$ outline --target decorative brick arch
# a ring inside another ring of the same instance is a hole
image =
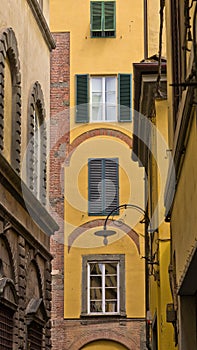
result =
[[[130,339],[129,340],[126,338],[124,333],[122,334],[119,332],[115,332],[112,330],[108,329],[94,330],[94,332],[88,332],[85,334],[80,336],[80,338],[73,342],[69,348],[67,349],[70,350],[82,350],[84,346],[95,341],[102,340],[114,341],[115,342],[120,344],[129,350],[136,350],[136,343],[134,340]]]
[[[0,60],[0,151],[2,152],[4,148],[4,97],[5,63],[6,57],[9,61],[11,71],[12,81],[12,134],[11,157],[11,163],[14,169],[20,174],[21,148],[21,83],[20,66],[17,42],[14,31],[10,28],[0,30],[0,53],[1,51]]]
[[[84,133],[79,135],[69,146],[68,151],[66,157],[66,165],[69,165],[70,159],[73,153],[77,148],[77,147],[85,141],[91,138],[99,136],[106,136],[116,138],[121,140],[129,146],[129,148],[132,148],[132,139],[126,134],[121,131],[108,128],[96,128],[85,132]]]
[[[95,227],[102,226],[104,225],[105,219],[96,219],[85,223],[73,230],[68,239],[68,252],[69,252],[75,240],[81,235],[88,230]],[[140,254],[140,247],[139,240],[139,236],[131,227],[124,223],[121,223],[121,230],[128,235],[131,240],[133,241],[137,248],[138,253]],[[107,225],[111,228],[117,228],[117,226],[115,223],[115,221],[109,219],[108,222],[109,224]]]

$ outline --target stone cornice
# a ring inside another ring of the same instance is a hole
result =
[[[50,51],[56,47],[55,41],[51,33],[48,25],[41,9],[39,4],[37,0],[26,0],[30,7],[34,16],[39,27],[43,37]]]

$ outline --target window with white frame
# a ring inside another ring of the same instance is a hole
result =
[[[99,122],[131,122],[132,112],[132,99],[131,95],[132,89],[132,78],[131,74],[126,74],[123,73],[115,75],[107,75],[97,76],[86,74],[77,74],[75,88],[76,86],[76,123]]]
[[[90,107],[91,105],[90,119],[92,122],[105,121],[117,121],[117,78],[113,76],[107,76],[105,77],[92,77],[90,80]]]
[[[88,265],[88,313],[115,313],[119,312],[119,262],[89,262]]]
[[[118,315],[125,315],[125,290],[124,286],[125,280],[124,274],[125,272],[124,259],[124,255],[120,254],[121,255],[115,255],[83,256],[83,278],[82,305],[82,314],[91,315]]]

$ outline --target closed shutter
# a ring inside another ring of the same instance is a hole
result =
[[[119,189],[118,182],[119,184],[118,171],[118,159],[91,159],[88,164],[89,196],[88,195],[89,203],[89,215],[106,215],[108,214],[119,205]]]
[[[109,214],[109,213],[119,205],[119,198],[118,173],[118,163],[117,159],[105,159],[104,166],[104,174],[105,178],[104,187],[104,196],[105,200],[104,205],[105,205],[104,210],[105,215]]]
[[[89,206],[89,214],[92,215],[101,215],[102,213],[102,206],[103,208],[102,199],[102,180],[103,176],[102,171],[102,159],[91,159],[93,160],[89,160],[88,168],[89,174],[88,173],[89,183],[89,188],[88,186],[89,196],[88,200]]]
[[[28,326],[27,337],[28,349],[33,350],[41,350],[43,349],[42,342],[42,336],[43,330],[42,326],[35,322],[33,322]]]
[[[132,115],[132,75],[130,74],[119,74],[119,85],[119,121],[126,122],[131,121]]]
[[[84,123],[89,121],[89,97],[88,99],[89,91],[88,86],[89,78],[87,74],[83,74],[85,75],[76,75],[76,122],[80,123]]]
[[[104,2],[104,31],[115,31],[115,2],[113,1],[109,2]]]
[[[91,2],[91,8],[90,6],[91,12],[91,31],[101,31],[102,29],[102,2]]]

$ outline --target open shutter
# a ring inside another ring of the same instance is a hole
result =
[[[102,202],[103,198],[103,194],[102,196],[103,191],[102,186],[103,188],[103,183],[102,178],[103,180],[102,163],[102,159],[90,159],[88,165],[88,200],[89,210],[88,208],[89,215],[102,215],[102,210],[103,204]]]
[[[105,159],[104,162],[104,196],[105,200],[104,213],[106,215],[108,214],[119,205],[119,191],[118,170],[118,159]],[[113,214],[118,214],[118,210],[116,213]]]
[[[132,75],[130,74],[119,74],[119,99],[119,121],[126,122],[131,121],[132,115]]]
[[[89,78],[87,74],[83,75],[76,75],[76,122],[80,123],[84,123],[89,121],[89,91],[88,86]]]
[[[93,1],[95,2],[91,2],[90,6],[91,16],[91,32],[98,31],[102,31],[102,2]]]
[[[107,1],[103,3],[104,7],[104,31],[115,31],[115,1]]]

